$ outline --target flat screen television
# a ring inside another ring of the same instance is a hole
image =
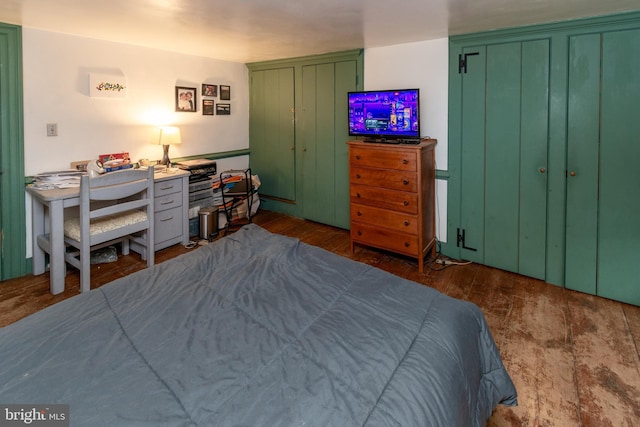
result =
[[[420,110],[419,89],[403,89],[395,90],[348,92],[349,136],[365,137],[365,141],[384,142],[400,142],[404,140],[420,140]]]

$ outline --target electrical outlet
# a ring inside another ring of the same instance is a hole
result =
[[[57,136],[57,123],[50,123],[48,124],[47,125],[47,136]]]

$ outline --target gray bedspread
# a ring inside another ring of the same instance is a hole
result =
[[[216,243],[64,301],[0,330],[0,404],[70,404],[70,424],[76,426],[364,426],[483,426],[497,404],[516,405],[516,393],[480,310],[473,304],[453,299],[429,288],[250,224]]]

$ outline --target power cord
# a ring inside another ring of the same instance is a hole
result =
[[[461,261],[453,259],[449,257],[443,256],[440,252],[439,245],[440,241],[436,241],[437,246],[438,250],[435,258],[428,263],[429,268],[434,271],[439,271],[443,270],[452,266],[459,266],[468,265],[472,263],[471,261]]]

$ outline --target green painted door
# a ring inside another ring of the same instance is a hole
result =
[[[21,27],[0,23],[0,280],[23,276],[29,270],[25,261],[26,249],[26,226],[23,115],[22,46]]]
[[[603,55],[600,172],[599,239],[598,252],[598,295],[640,306],[640,113],[638,102],[640,95],[640,30],[611,32],[603,34],[602,49]]]
[[[250,164],[253,174],[257,174],[261,181],[260,194],[290,201],[295,200],[296,181],[295,156],[295,133],[294,68],[290,67],[272,69],[252,71],[251,76],[250,103],[250,147],[251,151]]]
[[[640,94],[640,30],[625,30],[571,37],[570,44],[567,185],[566,287],[633,304],[640,305],[640,220],[640,169],[638,165],[640,150],[638,139],[640,132],[640,116],[637,104]]]
[[[542,40],[496,44],[465,49],[462,54],[467,56],[467,71],[462,71],[461,190],[461,236],[464,232],[464,240],[461,244],[461,258],[539,278],[545,278],[546,254],[546,226],[547,156],[549,97],[549,40]]]
[[[302,66],[302,109],[298,115],[298,143],[302,150],[302,216],[307,219],[344,228],[349,228],[349,188],[347,143],[348,139],[347,92],[356,90],[356,61],[343,61]]]
[[[566,239],[565,288],[596,294],[598,179],[600,76],[600,34],[589,34],[571,37],[569,41],[569,62],[567,144],[567,178]]]

